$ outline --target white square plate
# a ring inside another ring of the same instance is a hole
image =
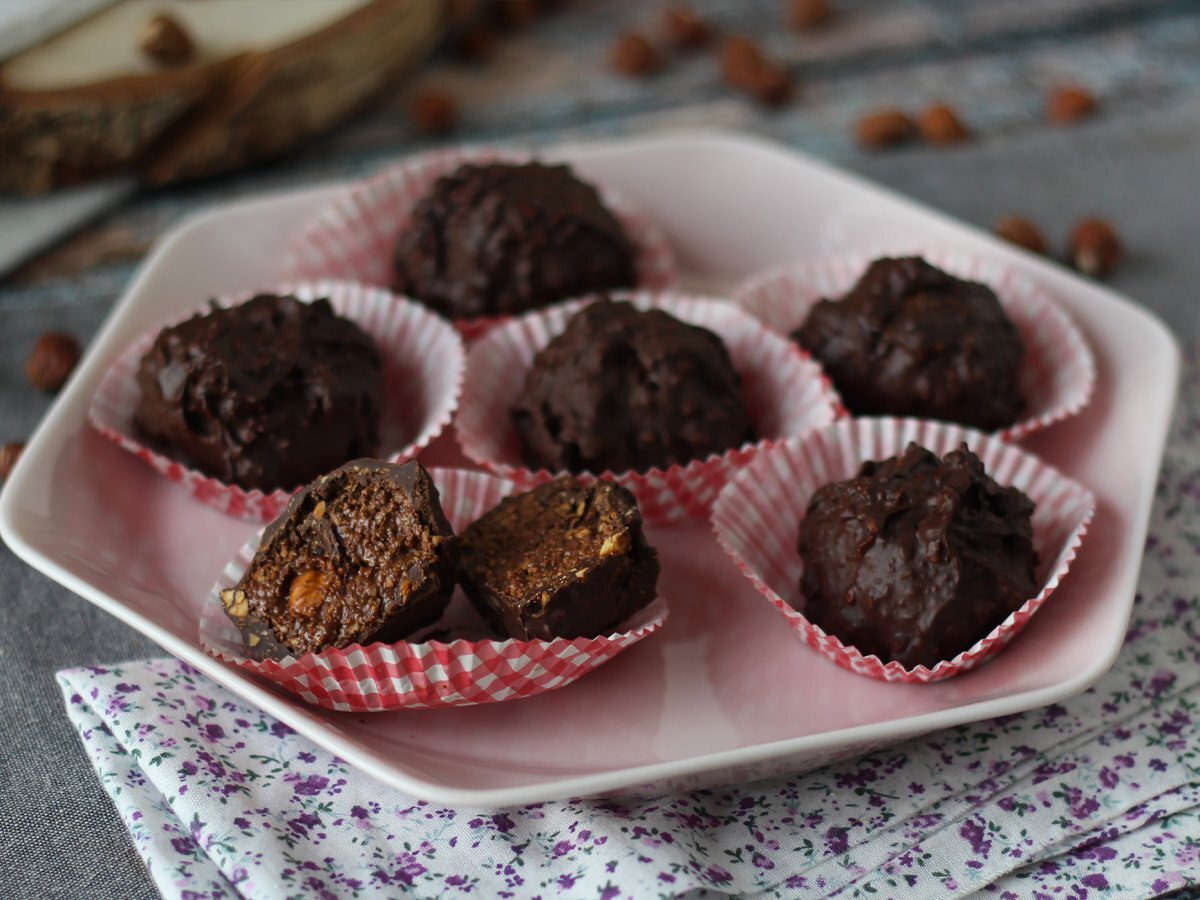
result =
[[[36,433],[0,499],[0,535],[27,562],[152,638],[166,649],[377,779],[438,803],[498,806],[587,794],[673,790],[800,770],[924,732],[1053,703],[1083,690],[1110,667],[1124,639],[1178,376],[1179,355],[1173,338],[1157,320],[1117,294],[896,195],[769,143],[737,136],[703,134],[549,150],[632,199],[659,219],[676,248],[689,286],[722,290],[757,270],[789,261],[892,243],[896,233],[915,243],[948,244],[1004,263],[1040,282],[1081,325],[1096,354],[1100,381],[1085,414],[1032,437],[1025,445],[1096,492],[1099,512],[1071,574],[1025,632],[1001,655],[975,672],[935,685],[884,684],[846,672],[809,650],[722,553],[704,521],[650,532],[663,558],[663,593],[674,601],[666,629],[569,688],[527,700],[484,707],[362,715],[324,711],[205,655],[198,642],[200,607],[214,578],[254,529],[196,503],[137,459],[89,431],[84,420],[90,397],[106,366],[138,335],[214,294],[273,287],[287,235],[306,215],[345,187],[338,186],[241,202],[195,217],[161,242],[114,310],[63,394]],[[441,465],[461,460],[450,437],[442,437],[424,457]]]

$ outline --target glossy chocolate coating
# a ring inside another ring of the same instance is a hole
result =
[[[540,308],[561,300],[603,290],[636,285],[636,251],[618,219],[604,206],[597,191],[562,165],[496,163],[484,165],[465,165],[438,180],[414,210],[410,225],[400,234],[395,253],[395,289],[452,318],[504,315]]]
[[[827,485],[815,492],[800,527],[798,547],[804,566],[800,587],[804,600],[802,611],[809,620],[865,654],[911,666],[932,666],[970,648],[1038,592],[1032,523],[1033,502],[1018,489],[1001,487],[987,475],[979,458],[964,446],[941,459],[913,443],[902,456],[864,464],[857,477]]]
[[[214,309],[162,330],[141,362],[136,378],[142,395],[134,415],[136,426],[149,442],[171,456],[221,480],[249,489],[291,489],[351,459],[377,454],[384,381],[381,357],[373,341],[358,325],[335,314],[327,300],[304,303],[290,297],[261,295],[235,307]]]
[[[662,310],[639,311],[627,303],[601,299],[574,315],[564,331],[537,354],[511,415],[527,462],[531,467],[570,471],[615,472],[664,468],[735,448],[753,437],[739,376],[721,339],[709,330],[679,321]]]
[[[469,599],[498,632],[517,639],[541,639],[589,637],[612,633],[622,621],[655,599],[659,564],[656,550],[647,544],[635,499],[627,490],[605,480],[587,487],[567,475],[526,493],[507,498],[463,532],[461,578]]]
[[[438,490],[423,467],[415,461],[397,465],[371,460],[356,460],[320,478],[293,497],[284,513],[265,530],[261,545],[236,588],[223,591],[222,600],[227,614],[241,631],[248,654],[254,658],[274,658],[379,641],[392,642],[439,619],[449,601],[456,581],[457,542],[441,507]]]
[[[841,300],[820,300],[793,338],[822,364],[849,410],[856,415],[914,416],[955,422],[991,431],[1014,424],[1025,407],[1019,388],[1019,376],[1025,353],[1021,337],[990,287],[958,279],[918,258],[883,259],[874,261],[850,291]]]

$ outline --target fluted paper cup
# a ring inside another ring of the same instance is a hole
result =
[[[381,457],[397,463],[414,457],[448,427],[458,403],[464,368],[465,353],[461,337],[448,323],[424,307],[380,289],[344,282],[320,281],[280,286],[265,292],[295,297],[305,302],[326,297],[337,314],[357,323],[376,343],[384,365],[385,391],[380,427]],[[227,483],[182,463],[149,446],[134,425],[134,414],[141,394],[136,379],[139,363],[158,335],[160,327],[136,340],[109,368],[92,398],[88,421],[100,433],[151,465],[158,473],[181,486],[200,501],[230,515],[262,523],[277,518],[298,486],[265,492]],[[235,306],[264,291],[215,299],[219,307]],[[207,305],[167,324],[172,325],[209,310]]]
[[[394,251],[399,235],[410,223],[413,209],[438,179],[467,163],[507,162],[524,163],[537,159],[536,154],[491,148],[438,150],[387,168],[327,205],[306,222],[290,241],[284,255],[283,278],[290,279],[338,278],[385,286],[394,283]],[[601,185],[596,185],[605,204],[620,221],[637,250],[638,288],[661,289],[674,283],[676,262],[663,230],[619,195]],[[456,325],[468,339],[474,339],[510,317],[498,316],[455,320]]]
[[[915,419],[846,419],[801,439],[767,449],[728,483],[715,505],[712,520],[718,540],[733,560],[806,644],[845,669],[883,681],[924,683],[942,680],[972,669],[998,653],[1021,631],[1066,576],[1093,515],[1095,503],[1092,493],[1032,455],[998,438],[951,424]],[[929,668],[922,666],[907,668],[895,661],[884,662],[874,655],[867,656],[804,618],[800,581],[803,567],[797,548],[800,524],[814,492],[823,485],[856,476],[862,463],[902,454],[911,440],[942,457],[964,442],[981,459],[988,474],[999,484],[1018,488],[1034,501],[1033,542],[1039,557],[1038,575],[1039,591],[986,636],[962,652]]]
[[[790,341],[768,329],[733,304],[722,300],[643,291],[610,293],[614,300],[627,300],[640,310],[661,309],[685,322],[707,328],[723,339],[738,373],[758,440],[684,464],[642,471],[573,473],[584,482],[603,476],[634,492],[645,520],[658,523],[705,515],[728,478],[766,446],[832,423],[841,413],[840,400],[819,366]],[[571,317],[595,299],[586,297],[522,316],[493,330],[470,349],[456,432],[465,455],[478,464],[527,488],[553,479],[562,472],[529,469],[522,460],[520,444],[510,413],[537,352],[563,331]]]
[[[667,604],[661,596],[621,624],[621,631],[590,638],[539,640],[494,639],[459,590],[443,620],[420,631],[408,641],[356,645],[277,660],[246,659],[239,632],[225,614],[219,592],[237,585],[259,546],[260,535],[252,539],[226,567],[207,598],[200,625],[201,643],[209,653],[228,663],[268,679],[313,704],[334,710],[360,712],[466,706],[520,699],[567,686],[661,628],[667,619]],[[514,483],[474,471],[431,469],[431,475],[440,492],[443,509],[457,534],[518,488]]]
[[[1018,422],[996,433],[1002,439],[1015,440],[1079,413],[1090,401],[1096,381],[1096,366],[1093,354],[1078,327],[1042,287],[1002,264],[953,249],[929,247],[861,253],[788,265],[757,275],[735,288],[733,298],[740,306],[780,333],[792,335],[820,299],[838,299],[852,287],[873,260],[882,257],[919,256],[957,277],[986,284],[993,290],[1020,334],[1027,352],[1019,378],[1019,390],[1026,403],[1026,412]]]

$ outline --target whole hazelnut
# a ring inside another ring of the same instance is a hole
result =
[[[1046,253],[1046,243],[1044,237],[1038,228],[1029,220],[1019,216],[1006,216],[996,222],[993,230],[996,235],[1033,253],[1042,254]]]
[[[1064,85],[1053,90],[1048,99],[1046,113],[1049,120],[1057,124],[1070,124],[1091,116],[1096,111],[1096,101],[1091,93],[1076,85]]]
[[[1079,271],[1094,277],[1101,277],[1109,274],[1116,268],[1122,256],[1122,246],[1115,232],[1109,223],[1099,218],[1093,217],[1080,220],[1072,230],[1069,241],[1069,250],[1072,263]]]
[[[314,569],[302,572],[294,578],[289,589],[288,607],[292,614],[301,617],[310,617],[319,610],[328,596],[335,590],[335,580],[331,575],[322,571]]]
[[[917,118],[917,127],[922,138],[925,142],[936,145],[942,145],[958,143],[969,139],[970,133],[953,108],[946,104],[935,104],[925,109]]]
[[[855,135],[860,145],[870,149],[876,149],[893,146],[909,140],[914,135],[914,124],[907,114],[900,110],[884,108],[876,110],[865,115],[858,120],[855,127]]]
[[[458,109],[453,97],[444,91],[434,88],[429,88],[418,92],[412,99],[409,109],[410,119],[418,132],[428,135],[443,135],[453,130],[458,121]]]
[[[702,47],[710,41],[713,35],[713,29],[709,24],[687,8],[677,7],[666,10],[663,19],[663,27],[669,41],[678,48],[686,50]]]
[[[180,66],[189,61],[194,55],[193,42],[184,28],[176,19],[166,15],[157,15],[145,25],[142,32],[140,46],[145,54],[164,66]]]
[[[827,24],[832,17],[833,12],[826,0],[791,0],[788,9],[788,17],[789,23],[793,29],[801,31],[814,29]]]
[[[613,69],[620,74],[632,77],[646,77],[659,71],[662,66],[662,58],[660,52],[650,40],[643,35],[633,32],[627,32],[617,39],[610,52],[610,61]]]
[[[36,389],[50,393],[56,393],[65,384],[81,355],[81,349],[77,340],[69,334],[57,332],[50,332],[42,335],[35,343],[26,361],[25,372],[27,379]]]
[[[792,90],[792,80],[787,70],[766,58],[756,43],[746,36],[733,36],[724,41],[721,48],[720,61],[722,76],[727,84],[753,97],[765,105],[776,106],[787,100]]]
[[[11,442],[3,445],[0,449],[0,482],[7,481],[17,461],[25,446],[23,442]]]

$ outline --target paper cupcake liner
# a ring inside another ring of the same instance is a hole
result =
[[[288,280],[335,278],[385,286],[393,285],[393,253],[398,236],[409,223],[412,211],[437,179],[468,162],[527,162],[536,158],[535,154],[489,148],[443,150],[423,155],[386,169],[324,207],[295,234],[284,254],[283,275]],[[660,228],[611,190],[598,186],[604,203],[621,222],[638,251],[637,270],[639,288],[660,289],[674,283],[675,263],[671,248]],[[478,317],[454,322],[466,338],[474,339],[510,317]]]
[[[880,680],[911,683],[935,682],[966,672],[995,655],[1019,633],[1066,575],[1094,512],[1095,502],[1091,492],[1014,445],[963,427],[924,419],[846,419],[797,441],[790,441],[764,452],[727,484],[714,508],[712,522],[719,541],[731,558],[809,646],[844,668]],[[911,440],[941,456],[965,443],[981,458],[989,475],[1001,485],[1018,487],[1037,504],[1033,513],[1034,545],[1039,555],[1039,593],[971,648],[932,667],[907,668],[895,661],[884,663],[876,655],[866,656],[806,619],[798,608],[804,604],[799,585],[803,567],[797,549],[799,526],[813,493],[823,485],[857,475],[861,463],[901,454]]]
[[[345,282],[321,281],[280,286],[271,292],[309,301],[327,297],[336,313],[357,323],[377,344],[384,364],[385,400],[380,426],[381,457],[396,462],[414,457],[448,427],[457,406],[463,377],[465,352],[460,335],[445,321],[425,308],[383,290]],[[227,514],[265,523],[279,516],[297,487],[266,492],[230,484],[192,468],[146,445],[134,425],[134,413],[141,394],[136,379],[138,365],[161,329],[157,328],[135,341],[109,368],[96,391],[89,410],[89,423],[101,434],[150,464],[156,471],[185,488],[195,498]],[[234,306],[262,292],[251,292],[215,300],[222,307]],[[210,307],[206,306],[166,324],[176,324]]]
[[[885,256],[919,256],[958,277],[990,285],[1019,332],[1027,351],[1018,386],[1028,406],[1025,416],[1015,424],[996,433],[1001,439],[1014,440],[1081,412],[1090,401],[1096,381],[1096,366],[1093,354],[1078,327],[1042,287],[996,262],[948,248],[928,247],[862,253],[786,266],[751,278],[733,291],[734,301],[774,330],[789,335],[802,324],[812,307],[822,298],[839,298],[853,286],[872,260]]]
[[[421,631],[410,641],[351,646],[277,660],[256,661],[245,658],[239,632],[224,613],[219,591],[236,586],[259,546],[260,534],[251,540],[225,568],[206,601],[200,624],[201,643],[211,655],[275,682],[308,702],[329,709],[358,712],[467,706],[529,697],[566,686],[661,628],[667,617],[667,604],[661,596],[626,620],[623,631],[593,638],[534,640],[457,638],[446,642],[421,635],[439,635],[448,630],[473,636],[487,631],[459,590],[443,620]],[[457,534],[517,488],[512,482],[472,471],[431,469],[431,475],[439,489],[444,510]]]
[[[840,400],[820,367],[791,341],[775,333],[727,301],[645,291],[613,293],[613,299],[629,301],[640,310],[659,308],[686,322],[710,329],[723,340],[741,377],[750,415],[760,439],[720,454],[663,469],[601,474],[633,491],[646,521],[669,522],[706,514],[726,480],[760,450],[782,439],[800,435],[833,422],[841,413]],[[565,329],[568,319],[595,298],[582,298],[523,316],[493,330],[469,350],[463,396],[455,430],[465,454],[476,463],[527,488],[552,479],[558,473],[527,468],[522,461],[520,445],[509,411],[520,392],[535,354]],[[575,473],[583,481],[593,480],[601,473]]]

